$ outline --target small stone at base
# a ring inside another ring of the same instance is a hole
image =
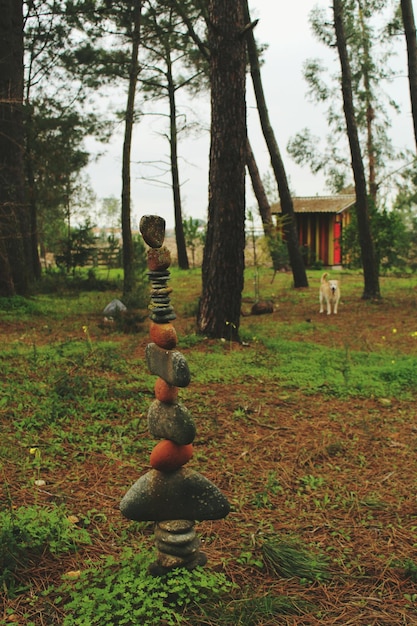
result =
[[[199,566],[204,566],[207,562],[207,557],[205,553],[199,552],[198,556],[193,560],[189,562],[185,562],[176,564],[169,566],[164,565],[158,561],[152,563],[149,567],[149,573],[154,576],[163,576],[171,570],[175,568],[183,568],[189,570],[194,569]]]

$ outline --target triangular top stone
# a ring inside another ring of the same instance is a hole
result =
[[[120,503],[120,510],[126,518],[136,521],[158,521],[182,519],[195,520],[209,520],[225,518],[231,509],[226,498],[216,486],[206,478],[197,472],[186,468],[181,469],[171,473],[164,473],[157,470],[151,470],[140,478],[127,492]]]

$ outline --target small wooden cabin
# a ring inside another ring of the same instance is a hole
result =
[[[343,229],[350,221],[351,211],[355,203],[355,195],[350,193],[345,195],[302,197],[292,197],[297,226],[300,246],[303,251],[304,260],[307,267],[319,261],[325,266],[338,267],[342,266],[342,257],[341,238]],[[272,215],[281,216],[280,202],[271,206]]]

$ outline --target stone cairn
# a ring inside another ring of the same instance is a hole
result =
[[[185,357],[176,349],[177,335],[172,322],[176,317],[174,310],[170,303],[169,268],[171,261],[170,251],[163,244],[165,236],[165,220],[157,216],[147,215],[140,220],[140,230],[145,242],[149,247],[147,254],[148,276],[151,284],[150,319],[150,342],[146,349],[146,360],[150,372],[158,377],[155,384],[155,400],[151,403],[148,413],[148,429],[153,438],[160,439],[150,454],[150,471],[140,477],[124,496],[120,504],[120,510],[126,518],[136,521],[154,521],[157,559],[150,567],[151,574],[162,575],[174,568],[180,567],[192,569],[207,562],[206,555],[200,551],[200,541],[194,529],[195,521],[219,519],[226,517],[230,509],[228,501],[218,488],[198,472],[184,467],[193,455],[193,447],[196,431],[194,420],[185,406],[178,401],[178,388],[189,386],[190,374]]]

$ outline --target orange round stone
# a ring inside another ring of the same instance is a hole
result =
[[[150,456],[150,464],[152,468],[160,471],[171,472],[176,470],[183,466],[192,458],[193,452],[193,444],[179,445],[172,441],[167,439],[159,442],[154,448]]]
[[[176,347],[177,343],[177,334],[175,328],[172,324],[168,323],[159,324],[151,321],[149,329],[150,333],[150,337],[153,342],[160,347],[166,349],[172,349]]]
[[[165,246],[158,248],[152,248],[148,250],[147,255],[147,261],[148,269],[152,271],[159,271],[166,270],[170,266],[171,262],[171,255],[169,249]]]
[[[155,396],[157,400],[170,404],[176,402],[178,395],[178,387],[171,385],[161,378],[157,378],[155,385]]]

